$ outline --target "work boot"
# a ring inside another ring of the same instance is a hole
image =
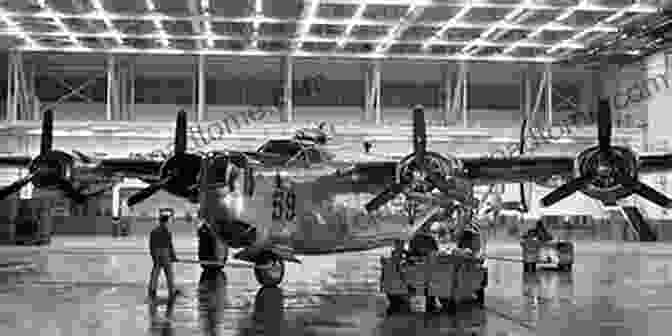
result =
[[[450,314],[455,314],[457,311],[457,305],[455,301],[455,300],[450,299],[452,300],[448,300],[442,301],[442,304],[441,311]]]
[[[432,296],[428,296],[426,297],[426,301],[425,308],[427,313],[434,313],[439,311],[439,308],[436,302],[436,298]]]
[[[155,300],[156,298],[156,292],[154,291],[149,291],[146,300],[147,302],[151,302]]]
[[[182,295],[182,291],[179,289],[174,289],[171,294],[170,297],[172,299],[177,298],[175,297],[180,296]]]

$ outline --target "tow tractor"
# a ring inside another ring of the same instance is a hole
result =
[[[523,272],[535,272],[538,264],[545,266],[556,266],[559,271],[571,272],[574,259],[574,245],[571,241],[557,240],[544,241],[533,238],[524,238],[521,242],[523,262],[524,264]]]
[[[411,297],[423,295],[438,297],[442,310],[449,311],[454,311],[458,304],[474,303],[480,306],[484,305],[485,291],[488,281],[488,271],[484,264],[484,259],[471,256],[469,252],[459,249],[446,250],[442,249],[424,256],[393,255],[381,258],[381,291],[387,295],[391,307],[401,307],[409,305]]]

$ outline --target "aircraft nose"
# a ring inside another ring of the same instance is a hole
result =
[[[259,232],[253,225],[239,220],[227,220],[216,223],[219,226],[220,238],[226,242],[233,248],[238,248],[252,245],[259,239]]]

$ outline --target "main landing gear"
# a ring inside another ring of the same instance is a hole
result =
[[[283,281],[285,272],[285,265],[283,260],[277,256],[271,253],[262,253],[255,262],[254,271],[255,277],[259,284],[265,287],[271,287],[276,286]]]
[[[207,226],[203,225],[198,229],[198,253],[199,261],[213,261],[222,264],[222,265],[201,264],[202,269],[205,271],[220,271],[223,269],[223,264],[226,264],[228,257],[228,247],[213,235]]]

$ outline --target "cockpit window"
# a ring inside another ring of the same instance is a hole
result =
[[[278,154],[285,156],[293,156],[299,153],[302,149],[301,145],[294,141],[290,140],[271,140],[264,144],[259,150],[259,152],[271,153]]]

